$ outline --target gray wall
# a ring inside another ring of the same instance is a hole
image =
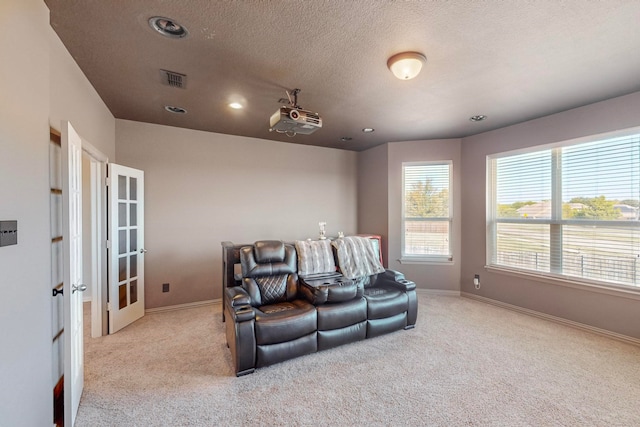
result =
[[[0,380],[0,425],[46,426],[52,424],[52,362],[50,264],[49,189],[49,91],[48,10],[41,0],[17,0],[0,2],[0,50],[2,57],[0,64],[0,91],[3,101],[0,105],[0,183],[0,220],[18,220],[18,245],[0,247],[1,292],[0,305],[0,322],[3,326],[0,335]]]
[[[358,233],[376,234],[382,236],[382,251],[384,263],[388,265],[388,200],[388,144],[384,144],[374,148],[358,153],[358,223]]]
[[[386,266],[401,271],[421,289],[426,289],[459,292],[461,253],[460,241],[461,237],[461,169],[460,165],[461,151],[461,142],[458,138],[447,140],[430,140],[389,143],[358,153],[358,229],[360,233],[371,233],[383,235],[383,251]],[[402,264],[398,261],[401,256],[402,225],[401,221],[402,185],[402,162],[436,161],[449,160],[453,162],[453,206],[452,243],[453,263]]]
[[[50,104],[49,119],[51,127],[60,131],[60,124],[62,120],[69,120],[84,142],[88,142],[111,160],[115,160],[115,119],[68,51],[66,49],[55,32],[47,25],[49,33],[50,65]]]
[[[461,177],[460,157],[461,151],[461,141],[456,138],[446,140],[438,140],[399,142],[389,144],[388,162],[389,202],[388,207],[389,229],[388,249],[389,253],[389,268],[401,271],[421,289],[434,289],[455,292],[459,291],[461,255],[460,241],[461,237],[461,193],[460,189]],[[402,162],[438,161],[439,160],[449,160],[453,162],[453,187],[451,192],[453,209],[452,237],[451,246],[454,263],[402,264],[397,260],[401,257],[402,219]]]
[[[0,377],[4,383],[0,390],[0,426],[18,425],[41,426],[51,425],[53,418],[53,386],[59,374],[52,350],[53,319],[51,288],[51,265],[49,155],[49,126],[60,129],[60,120],[70,120],[82,136],[113,159],[115,152],[115,120],[84,76],[49,25],[49,11],[42,0],[3,0],[0,4],[0,92],[4,101],[0,106],[0,150],[2,161],[0,169],[0,220],[18,220],[18,245],[0,248],[0,262],[2,297],[0,301],[0,321],[5,326],[0,334]]]
[[[318,221],[327,221],[327,235],[336,235],[339,230],[351,235],[356,232],[357,214],[357,165],[355,152],[218,134],[122,120],[116,120],[117,163],[145,171],[145,246],[148,251],[145,262],[145,306],[151,308],[221,298],[221,242],[228,240],[237,243],[247,243],[263,239],[295,240],[318,237]],[[161,293],[162,283],[171,283],[171,292]]]
[[[486,247],[486,156],[491,154],[628,128],[640,126],[640,92],[632,94],[494,131],[462,139],[462,198],[463,202],[461,291],[578,322],[640,339],[640,300],[622,296],[599,292],[596,288],[581,288],[562,286],[559,282],[530,280],[521,276],[512,276],[501,273],[485,271]],[[481,274],[481,290],[476,290],[472,284],[474,274]]]

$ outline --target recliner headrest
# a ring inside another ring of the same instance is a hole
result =
[[[254,245],[241,248],[240,253],[241,268],[243,277],[252,277],[269,276],[287,274],[291,274],[296,272],[296,254],[293,246],[279,241],[257,241]]]
[[[254,254],[256,262],[261,264],[264,263],[284,262],[285,254],[285,244],[281,241],[268,240],[270,241],[258,241],[254,243]]]

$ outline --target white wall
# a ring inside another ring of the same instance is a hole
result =
[[[48,9],[41,0],[3,0],[0,4],[0,92],[2,100],[0,109],[0,220],[18,220],[18,245],[0,247],[0,322],[3,326],[0,331],[0,426],[51,426],[53,417],[51,314],[49,211],[49,83]]]
[[[462,139],[462,196],[463,202],[461,291],[470,293],[633,337],[640,338],[640,300],[605,294],[585,289],[579,289],[562,286],[558,283],[534,281],[521,277],[510,276],[494,272],[485,271],[486,249],[486,156],[510,150],[557,142],[617,130],[640,126],[640,91],[633,94],[601,102],[501,129]],[[481,290],[476,290],[472,283],[474,274],[481,274]]]
[[[221,242],[248,243],[265,239],[295,240],[318,237],[318,221],[327,221],[327,235],[336,235],[339,230],[351,235],[357,231],[357,165],[355,152],[226,135],[122,120],[116,120],[117,149],[116,156],[117,163],[143,170],[145,174],[145,248],[149,250],[145,257],[145,304],[148,308],[221,298],[222,260]],[[162,283],[171,283],[170,293],[161,293]]]

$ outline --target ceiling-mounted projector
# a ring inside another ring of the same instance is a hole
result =
[[[275,131],[280,133],[284,133],[288,136],[292,137],[298,134],[302,134],[309,135],[322,127],[322,120],[318,114],[310,111],[304,110],[297,104],[297,96],[301,89],[295,89],[290,92],[286,91],[290,106],[282,106],[270,117],[270,127],[269,131]]]
[[[318,114],[309,111],[285,106],[281,106],[270,118],[270,130],[276,131],[281,133],[296,134],[302,134],[309,135],[322,127],[322,120]]]

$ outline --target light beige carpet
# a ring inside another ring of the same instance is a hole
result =
[[[592,334],[464,298],[420,295],[418,327],[280,363],[240,378],[233,376],[229,352],[226,346],[219,305],[151,314],[112,336],[86,340],[85,386],[76,426],[236,426],[241,425],[496,426],[640,426],[640,348]]]

